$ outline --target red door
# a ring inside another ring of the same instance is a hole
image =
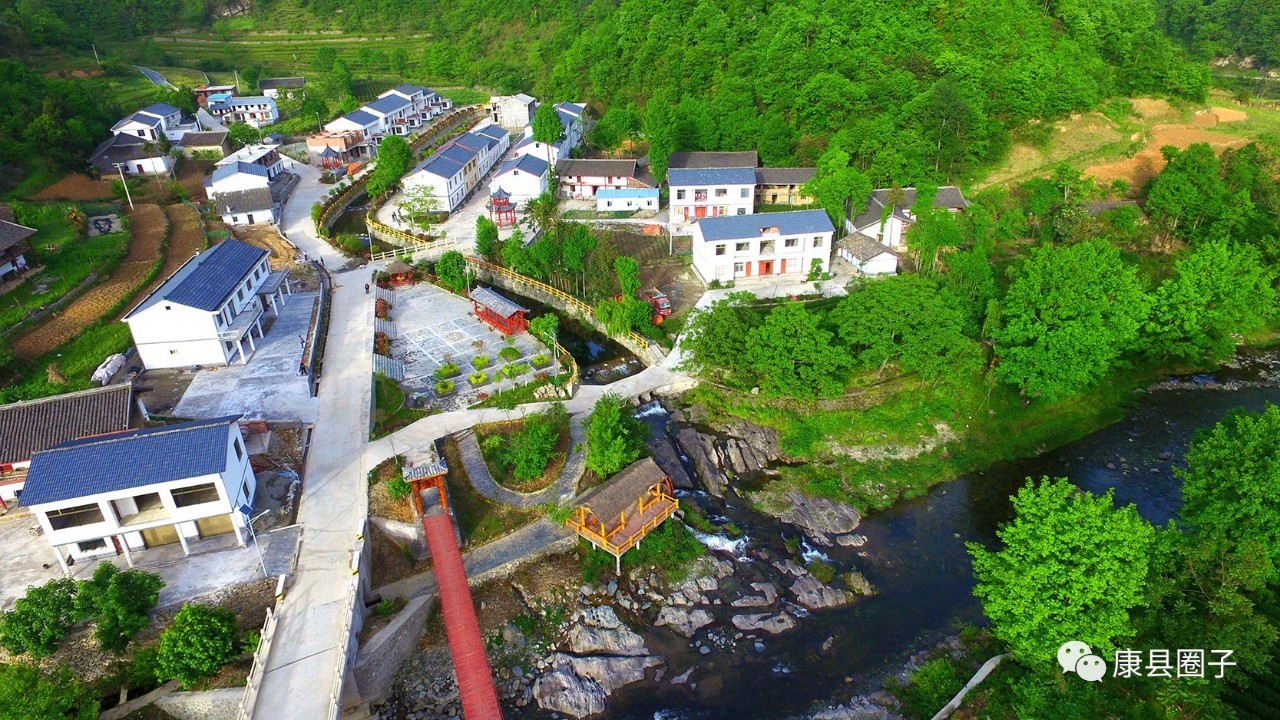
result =
[[[780,265],[779,274],[786,274],[786,265],[787,261],[785,258],[780,260]]]
[[[696,207],[695,210],[695,216],[698,218],[702,218],[706,217],[707,213],[707,207]]]
[[[744,263],[745,277],[750,277],[752,273],[751,272],[751,263]]]
[[[142,164],[137,164],[136,166],[138,174],[142,174],[144,173],[144,169]]]
[[[773,261],[759,261],[759,275],[769,275],[773,274]]]
[[[113,535],[111,539],[116,554],[119,555],[123,554],[123,549],[120,541],[118,537]]]

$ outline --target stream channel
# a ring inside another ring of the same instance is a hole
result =
[[[764,639],[764,643],[701,656],[688,641],[662,628],[638,628],[654,651],[666,656],[672,672],[696,666],[697,689],[665,682],[643,682],[617,692],[604,716],[613,720],[690,720],[706,718],[778,718],[805,713],[817,703],[847,701],[853,694],[876,690],[885,674],[895,672],[910,655],[955,632],[960,623],[983,624],[965,542],[994,545],[996,528],[1011,517],[1010,497],[1029,477],[1064,476],[1089,492],[1102,493],[1114,488],[1118,505],[1133,503],[1149,521],[1161,525],[1176,515],[1180,504],[1180,481],[1173,475],[1197,429],[1213,425],[1235,407],[1259,412],[1268,403],[1280,403],[1280,352],[1244,352],[1228,367],[1216,373],[1165,380],[1137,399],[1123,420],[1040,456],[996,465],[936,486],[926,495],[864,518],[856,531],[868,539],[863,547],[817,547],[839,570],[858,569],[872,582],[878,594],[841,609],[814,612],[800,618],[796,630]],[[723,502],[698,491],[692,494],[704,511],[722,523],[731,521],[744,531],[746,541],[732,550],[739,573],[768,569],[764,558],[786,558],[785,537],[799,537],[799,529],[758,513],[731,492]],[[654,433],[675,431],[664,411],[654,403],[640,412]]]

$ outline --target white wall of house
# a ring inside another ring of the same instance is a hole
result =
[[[248,452],[238,426],[233,424],[228,433],[226,470],[222,472],[106,493],[94,494],[30,507],[46,538],[59,551],[77,558],[84,558],[116,554],[110,537],[119,537],[132,550],[143,549],[142,531],[172,525],[185,538],[199,537],[196,521],[230,514],[240,545],[244,544],[245,521],[238,509],[241,504],[251,504],[256,488],[256,479],[249,465]],[[59,510],[96,505],[103,519],[99,522],[55,529],[49,515]],[[166,513],[164,517],[142,522],[130,522],[129,513],[137,511],[136,497],[157,493]],[[180,507],[175,502],[173,491],[212,483],[217,492],[217,498],[208,502]],[[105,543],[97,547],[87,547],[104,538]]]
[[[898,265],[898,257],[890,253],[884,252],[866,261],[861,261],[841,251],[841,257],[847,261],[859,272],[864,275],[876,275],[896,273]]]
[[[160,125],[152,125],[135,120],[132,120],[113,131],[115,135],[125,134],[151,140],[158,140],[162,129]]]
[[[716,241],[703,240],[701,227],[695,226],[693,233],[693,266],[706,283],[715,280],[723,282],[753,277],[783,275],[804,277],[810,270],[813,260],[820,260],[822,273],[828,271],[833,233],[829,232],[809,235],[780,235]]]
[[[673,223],[690,222],[702,217],[711,217],[752,214],[754,206],[754,184],[740,185],[675,186],[670,187],[670,218]]]
[[[857,232],[872,238],[893,249],[902,249],[905,245],[905,235],[911,224],[894,215],[890,215],[887,219],[866,226],[861,228],[853,227],[852,232]],[[852,222],[846,222],[847,227],[852,226]]]
[[[124,164],[125,173],[132,175],[147,175],[170,174],[174,166],[173,159],[167,155],[161,155],[154,157],[131,160]]]
[[[468,190],[466,186],[465,173],[461,170],[451,178],[445,178],[425,170],[418,170],[402,179],[402,188],[404,192],[415,191],[420,188],[429,188],[431,196],[437,200],[441,209],[451,211],[457,208],[465,197]]]
[[[626,176],[561,176],[559,180],[560,192],[570,197],[588,199],[594,197],[598,190],[604,188],[626,188],[630,179]]]
[[[550,165],[554,167],[558,161],[562,156],[561,149],[555,145],[550,145],[536,141],[517,148],[513,154],[513,158],[519,158],[525,155],[530,155],[542,159]]]
[[[238,213],[229,213],[223,212],[221,216],[224,223],[231,225],[250,225],[273,224],[278,222],[279,218],[274,208],[269,208],[250,212]]]
[[[596,196],[596,210],[602,212],[609,212],[639,210],[658,210],[658,198],[656,190],[652,197],[638,197],[608,198]]]
[[[490,195],[500,187],[512,195],[511,199],[513,203],[519,203],[526,202],[540,196],[547,191],[549,182],[548,173],[536,175],[517,168],[498,175],[491,182],[489,188]]]

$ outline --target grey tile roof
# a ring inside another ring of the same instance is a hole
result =
[[[756,183],[767,185],[801,185],[811,180],[817,168],[796,167],[778,168],[755,168]]]
[[[499,176],[507,173],[512,170],[519,170],[535,176],[540,176],[547,173],[549,166],[544,160],[532,155],[523,155],[520,158],[508,161],[502,165],[498,173]]]
[[[199,254],[195,255],[169,277],[166,281],[125,316],[125,320],[163,300],[211,312],[216,311],[254,267],[268,255],[268,251],[233,239],[228,239]]]
[[[759,164],[757,151],[725,152],[698,152],[677,152],[670,155],[667,168],[738,168],[743,167],[754,168]]]
[[[29,401],[0,406],[0,464],[26,462],[35,453],[65,442],[89,436],[123,431],[129,428],[132,406],[132,383],[122,383]]]
[[[582,176],[601,177],[635,177],[638,162],[634,159],[625,158],[623,159],[565,159],[557,163],[557,174],[563,177],[578,177]]]
[[[68,442],[34,454],[21,500],[28,506],[71,500],[89,495],[112,492],[222,472],[227,469],[229,432],[238,431],[235,423],[239,416],[228,417],[139,430]]]
[[[89,162],[104,174],[117,173],[114,163],[123,163],[135,160],[164,156],[160,150],[159,145],[135,136],[126,134],[112,136],[99,145],[90,156]]]
[[[897,256],[891,249],[874,239],[860,233],[855,233],[839,240],[836,247],[846,251],[859,261],[864,262],[885,253]]]
[[[889,206],[888,196],[891,189],[875,189],[868,200],[867,208],[853,219],[854,227],[860,229],[879,223],[885,208]],[[959,210],[967,208],[970,204],[958,187],[952,186],[942,186],[937,189],[934,199],[934,209],[946,209]],[[893,208],[893,213],[903,220],[908,222],[912,221],[902,211],[909,211],[916,201],[917,193],[915,188],[902,188],[905,200],[903,204]]]
[[[228,134],[227,130],[214,130],[210,131],[188,132],[183,135],[178,144],[184,147],[210,147],[224,145]]]
[[[37,230],[25,226],[3,220],[0,220],[0,251],[6,250],[31,237],[36,234]]]
[[[692,168],[673,168],[668,170],[668,184],[673,187],[707,186],[714,185],[755,185],[755,171],[750,167],[720,168],[714,169]]]
[[[410,100],[398,94],[391,94],[368,103],[364,107],[370,110],[376,111],[385,115],[393,113],[411,104]]]
[[[521,306],[488,288],[482,287],[475,287],[470,292],[470,297],[476,302],[492,311],[501,317],[508,318],[521,311],[528,312],[528,309]]]
[[[304,77],[284,77],[282,78],[273,78],[261,79],[259,82],[259,89],[264,90],[283,88],[297,88],[305,86],[306,80]]]
[[[211,176],[212,181],[217,182],[241,173],[253,175],[261,177],[269,177],[269,172],[267,167],[254,163],[249,163],[238,161],[216,166]]]
[[[217,212],[221,214],[241,214],[251,212],[273,210],[275,203],[270,189],[265,187],[217,193],[213,203]]]
[[[780,236],[826,233],[834,232],[834,228],[825,210],[815,209],[748,215],[737,215],[703,218],[698,221],[698,226],[705,241],[720,241],[759,238],[763,236],[764,228],[777,228]]]
[[[164,116],[180,113],[179,108],[165,103],[155,103],[142,109],[142,112],[148,113],[153,115]]]
[[[161,124],[162,118],[147,114],[137,111],[125,117],[112,126],[112,131],[118,130],[131,122],[136,121],[151,128]]]

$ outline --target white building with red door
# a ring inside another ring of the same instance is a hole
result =
[[[693,266],[705,282],[728,282],[746,278],[768,276],[786,276],[804,278],[816,265],[821,273],[829,270],[834,227],[825,211],[819,209],[784,212],[706,217],[693,226],[692,254]]]
[[[669,188],[670,222],[677,226],[709,218],[751,214],[754,208],[756,179],[754,167],[737,168],[669,168],[667,176]]]

